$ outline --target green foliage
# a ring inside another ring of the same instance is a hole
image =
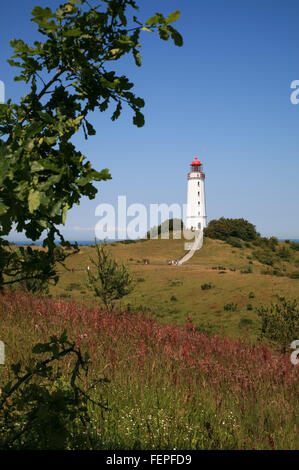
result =
[[[299,251],[299,243],[293,242],[290,243],[290,248],[294,250],[295,251]]]
[[[239,239],[235,241],[233,246],[240,247],[240,240],[247,241],[251,241],[256,239],[259,235],[256,231],[255,226],[244,219],[228,219],[223,217],[217,220],[211,220],[208,225],[204,230],[205,236],[210,238],[228,241],[232,244],[232,237]]]
[[[253,323],[252,319],[245,317],[244,317],[240,319],[239,324],[239,328],[247,327],[253,324]],[[250,310],[252,309],[247,309]]]
[[[251,265],[249,263],[249,265],[246,269],[240,270],[241,275],[242,274],[246,274],[253,273],[253,270]]]
[[[260,339],[268,339],[272,344],[280,347],[284,352],[288,349],[292,341],[299,338],[299,309],[296,300],[287,300],[284,298],[279,298],[279,303],[268,306],[263,306],[257,309],[257,312],[261,320],[261,324]]]
[[[227,240],[226,239],[227,243],[236,248],[242,248],[243,244],[242,240],[239,238],[231,236],[231,238],[230,236]]]
[[[177,299],[173,294],[170,299],[172,301],[177,301]]]
[[[169,286],[174,287],[182,286],[185,283],[180,279],[176,279],[172,280],[169,280],[168,282]]]
[[[290,248],[286,246],[281,246],[277,252],[277,256],[283,260],[288,261],[290,261],[292,257],[292,253]]]
[[[224,305],[224,310],[227,311],[237,311],[238,307],[239,306],[235,303],[231,303]]]
[[[93,183],[111,179],[108,169],[96,170],[82,153],[72,142],[73,137],[80,129],[86,139],[97,132],[88,119],[89,114],[97,110],[104,112],[111,104],[115,106],[112,116],[113,121],[119,117],[123,106],[129,106],[133,112],[133,124],[139,127],[144,126],[144,117],[141,111],[145,101],[131,92],[134,85],[125,75],[112,70],[113,62],[130,53],[137,66],[141,66],[140,45],[140,35],[156,31],[164,41],[171,37],[175,45],[182,46],[182,37],[170,24],[179,18],[178,10],[167,17],[157,14],[144,24],[128,12],[129,6],[134,13],[138,8],[134,0],[104,0],[93,6],[86,0],[70,0],[54,10],[37,6],[32,10],[32,20],[45,40],[29,45],[20,39],[10,41],[15,53],[9,61],[10,66],[18,67],[20,72],[15,81],[24,81],[29,87],[28,93],[22,97],[18,105],[9,99],[6,104],[0,104],[0,182],[0,286],[18,281],[22,278],[39,279],[44,283],[48,279],[56,279],[54,248],[54,237],[58,237],[63,245],[67,244],[57,226],[65,223],[68,210],[80,202],[82,195],[92,200],[98,191]],[[47,250],[32,252],[27,248],[22,251],[10,250],[2,237],[8,235],[14,226],[18,232],[23,232],[27,238],[37,241],[45,231],[44,246]]]
[[[205,283],[201,285],[201,289],[204,290],[208,290],[212,288],[213,287],[211,283]]]
[[[253,252],[253,257],[259,261],[260,263],[265,264],[271,266],[275,263],[276,259],[273,253],[270,249],[266,248],[266,249],[261,248],[254,251]]]
[[[295,271],[293,272],[288,276],[292,279],[299,279],[299,271]]]
[[[81,288],[81,285],[78,283],[71,283],[64,289],[67,291],[77,290]]]
[[[75,343],[70,342],[67,337],[66,330],[60,337],[52,336],[49,342],[36,344],[31,351],[36,355],[47,355],[44,359],[32,357],[24,367],[19,361],[11,366],[13,378],[2,387],[0,398],[0,449],[60,450],[73,448],[75,440],[85,433],[85,441],[88,437],[88,426],[90,418],[87,406],[89,402],[104,408],[100,403],[92,401],[88,392],[94,388],[96,384],[108,380],[102,379],[98,380],[91,385],[87,391],[81,388],[78,383],[82,374],[87,376],[89,359],[87,355],[83,356],[79,348],[75,348]],[[66,356],[74,357],[69,362],[71,366],[70,373],[62,375],[59,366]]]
[[[88,277],[88,287],[94,292],[95,296],[100,298],[108,310],[112,309],[116,300],[120,299],[132,292],[134,288],[134,281],[127,267],[124,263],[118,263],[114,258],[108,248],[106,243],[96,244],[96,259],[89,258],[95,269],[95,273],[90,270],[87,271]]]

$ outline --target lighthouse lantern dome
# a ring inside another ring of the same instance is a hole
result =
[[[202,170],[202,165],[200,161],[199,161],[197,157],[195,157],[190,166],[190,171],[193,172],[197,172]]]

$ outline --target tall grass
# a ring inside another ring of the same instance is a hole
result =
[[[6,344],[6,365],[1,367],[0,388],[11,376],[9,366],[18,361],[28,361],[33,343],[48,340],[50,335],[59,334],[66,328],[70,338],[75,339],[83,351],[88,351],[91,359],[90,380],[99,376],[106,376],[111,382],[99,385],[94,393],[96,398],[109,406],[109,412],[94,408],[86,442],[74,443],[74,448],[115,449],[291,449],[299,448],[297,424],[299,368],[291,364],[289,357],[273,351],[262,345],[252,346],[243,341],[214,336],[209,336],[197,331],[188,318],[185,327],[161,325],[143,312],[108,313],[95,306],[88,308],[82,304],[54,300],[43,296],[37,297],[27,293],[7,291],[0,298],[0,339]],[[66,375],[70,365],[66,359],[61,367]]]

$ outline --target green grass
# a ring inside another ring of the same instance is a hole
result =
[[[21,292],[0,295],[0,336],[6,346],[6,364],[1,366],[0,389],[12,378],[11,365],[19,361],[26,365],[32,355],[30,351],[34,343],[47,341],[51,335],[59,335],[66,327],[69,339],[74,340],[83,353],[88,352],[91,361],[87,379],[84,374],[80,383],[84,390],[89,390],[93,379],[106,378],[109,382],[99,383],[92,393],[92,398],[109,407],[106,411],[92,404],[88,405],[91,421],[84,424],[78,436],[73,435],[71,427],[68,449],[157,449],[295,449],[299,446],[296,419],[298,404],[298,370],[290,363],[289,356],[272,351],[262,345],[253,347],[246,342],[211,335],[213,327],[206,326],[208,335],[202,333],[201,325],[196,327],[189,320],[184,328],[162,324],[136,312],[107,312],[84,305],[25,294]],[[70,380],[71,362],[66,356],[59,364],[64,380]],[[246,317],[242,315],[238,320],[242,329],[251,326],[247,311]],[[22,440],[15,440],[13,445],[22,449]],[[37,429],[35,443],[39,442]],[[48,354],[42,353],[45,360]]]
[[[115,257],[128,264],[137,282],[135,290],[120,303],[120,308],[125,309],[128,304],[135,309],[142,307],[149,308],[161,323],[184,324],[187,313],[191,317],[195,324],[211,328],[231,337],[249,337],[252,341],[256,340],[259,328],[259,321],[255,311],[256,307],[276,300],[277,295],[299,300],[298,279],[288,277],[295,271],[299,256],[299,252],[295,253],[292,262],[282,261],[276,265],[288,276],[279,276],[271,274],[273,270],[268,275],[262,274],[267,267],[254,259],[251,265],[252,273],[244,274],[248,269],[248,260],[255,248],[234,248],[222,241],[205,239],[203,248],[197,252],[188,263],[182,266],[168,266],[168,260],[179,259],[184,255],[184,240],[154,240],[140,241],[132,244],[114,243],[110,248]],[[50,290],[55,297],[64,296],[66,291],[72,298],[89,303],[93,302],[92,294],[86,287],[86,269],[90,262],[89,257],[95,256],[95,249],[89,246],[82,246],[79,254],[70,257],[66,264],[70,270],[73,266],[76,271],[61,271],[58,285]],[[244,314],[253,321],[245,328],[240,328],[240,320]],[[234,312],[224,311],[224,305],[231,303],[238,304],[238,310]],[[251,299],[252,311],[247,311],[248,299],[250,292],[255,296]],[[213,288],[204,290],[200,286],[212,284]],[[144,264],[143,259],[149,259],[149,265]],[[176,302],[169,300],[173,297],[177,298]],[[82,290],[86,291],[83,295]]]

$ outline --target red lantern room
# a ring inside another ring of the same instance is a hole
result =
[[[192,162],[190,166],[190,171],[193,172],[201,172],[202,170],[202,165],[201,163],[197,158],[196,156],[195,158]]]

